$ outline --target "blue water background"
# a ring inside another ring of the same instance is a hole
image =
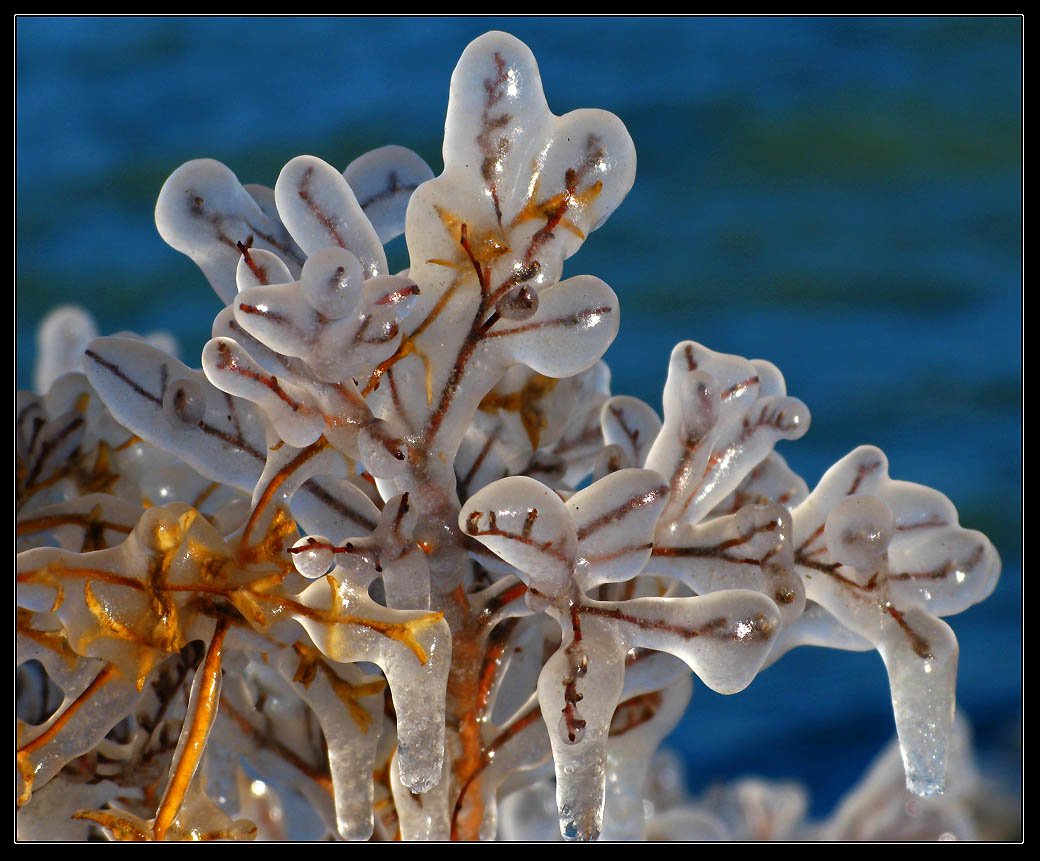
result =
[[[164,177],[188,158],[214,157],[228,164],[243,181],[272,185],[282,164],[299,153],[316,154],[341,168],[365,150],[392,142],[414,148],[438,172],[449,76],[464,45],[487,29],[506,29],[529,43],[538,59],[552,110],[599,106],[622,117],[635,141],[640,160],[635,187],[621,208],[567,265],[568,274],[595,273],[612,285],[622,302],[622,330],[608,354],[615,392],[639,396],[658,408],[671,345],[688,337],[714,349],[771,360],[813,414],[808,436],[779,450],[812,486],[831,463],[860,443],[879,444],[889,456],[893,476],[935,486],[956,502],[963,524],[990,534],[1004,558],[1003,579],[988,602],[950,620],[961,642],[959,706],[972,719],[985,765],[1016,780],[1021,727],[1021,23],[1016,18],[402,19],[18,19],[16,23],[16,318],[17,386],[30,387],[36,325],[49,308],[68,301],[89,307],[105,331],[167,329],[179,338],[182,358],[194,365],[219,304],[194,265],[160,241],[152,221],[153,204]],[[670,742],[687,757],[692,789],[748,773],[806,781],[817,816],[829,810],[894,732],[885,674],[877,655],[800,649],[763,674],[744,693],[726,699],[698,685],[689,712]],[[406,266],[402,240],[394,241],[393,258]]]

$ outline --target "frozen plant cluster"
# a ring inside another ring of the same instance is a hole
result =
[[[467,840],[523,835],[525,795],[553,783],[559,831],[566,839],[682,837],[689,817],[647,819],[648,773],[655,750],[686,709],[694,674],[716,692],[737,693],[788,650],[801,645],[878,651],[888,671],[906,788],[924,798],[943,791],[954,728],[957,640],[943,618],[986,598],[999,576],[999,557],[984,535],[959,527],[955,507],[938,491],[890,478],[882,451],[860,446],[834,465],[811,492],[772,447],[805,434],[810,416],[774,366],[683,341],[671,353],[660,418],[649,404],[611,392],[603,355],[619,329],[618,297],[594,275],[562,276],[563,264],[620,203],[635,180],[635,148],[622,122],[599,109],[552,115],[530,50],[511,36],[490,32],[466,48],[452,78],[440,177],[412,152],[391,146],[360,156],[342,172],[312,155],[290,160],[272,188],[241,184],[224,164],[193,160],[172,173],[159,194],[155,221],[164,240],[196,261],[222,302],[197,371],[174,359],[154,337],[96,336],[83,312],[63,309],[47,320],[35,393],[17,394],[18,828],[25,839],[84,839],[97,828],[117,840],[246,839],[294,834],[285,820],[311,813],[313,838]],[[404,232],[411,266],[391,274],[383,245]]]

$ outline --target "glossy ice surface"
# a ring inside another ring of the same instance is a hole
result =
[[[194,258],[229,308],[217,317],[200,374],[151,346],[122,337],[91,341],[84,368],[106,407],[135,437],[111,421],[81,377],[65,378],[41,404],[26,398],[21,412],[25,493],[51,517],[98,518],[98,499],[71,499],[61,464],[94,444],[93,483],[139,505],[156,502],[144,439],[174,455],[160,499],[208,502],[203,520],[181,507],[151,508],[137,526],[132,504],[104,528],[134,532],[123,546],[97,550],[96,526],[60,542],[80,554],[38,548],[19,560],[30,630],[63,631],[76,652],[109,662],[141,692],[162,657],[198,637],[211,643],[185,707],[185,734],[221,731],[220,693],[205,686],[226,647],[256,653],[249,626],[282,649],[281,681],[259,666],[247,675],[254,690],[291,683],[324,732],[338,832],[354,839],[370,832],[372,785],[348,789],[349,775],[387,763],[386,781],[403,837],[494,835],[496,792],[514,768],[534,768],[552,747],[562,832],[568,837],[594,837],[614,809],[639,809],[624,793],[606,793],[634,756],[639,763],[678,717],[689,691],[679,667],[646,650],[672,651],[716,691],[737,692],[766,661],[800,642],[880,650],[888,668],[909,786],[922,795],[941,788],[952,715],[957,642],[937,616],[957,612],[992,591],[1000,563],[985,537],[958,527],[955,510],[940,493],[887,479],[880,451],[860,448],[830,471],[813,494],[771,449],[776,440],[804,435],[809,415],[769,362],[748,362],[686,341],[672,354],[662,422],[645,403],[608,397],[608,374],[597,361],[617,333],[617,296],[592,275],[560,279],[562,263],[610,213],[631,186],[635,155],[623,125],[602,111],[549,114],[531,53],[513,38],[492,33],[469,46],[453,78],[442,176],[416,190],[404,218],[412,267],[390,277],[381,245],[402,221],[401,175],[425,176],[413,156],[393,150],[344,175],[314,156],[292,160],[271,191],[243,187],[215,161],[189,162],[166,183],[155,214],[164,238]],[[172,750],[171,779],[155,816],[93,814],[109,830],[173,837],[210,815],[187,747]],[[383,682],[350,674],[356,660],[379,665],[395,706],[383,733],[342,734],[328,710],[346,707],[356,725],[378,726],[377,711],[351,709],[341,687],[374,696]],[[485,690],[489,654],[540,629],[550,644],[555,623],[559,647],[545,652],[536,687],[544,724],[521,694],[540,662],[504,660]],[[42,744],[26,741],[20,761],[27,791],[74,747],[98,743],[69,733]],[[340,561],[326,580],[302,555],[293,561],[288,513]],[[84,692],[125,709],[121,683],[105,668]],[[64,581],[92,549],[81,603],[66,600]],[[217,619],[191,593],[216,594],[239,614]],[[236,761],[209,758],[213,782],[231,785]],[[370,219],[356,192],[367,180],[384,206]],[[120,607],[119,588],[153,594],[151,606]],[[216,502],[201,477],[245,492]],[[321,701],[313,678],[327,679],[339,699]],[[229,822],[215,831],[238,836],[246,826]],[[120,452],[115,467],[101,463],[101,450]],[[118,594],[98,597],[92,577]],[[408,791],[429,793],[417,811]],[[573,492],[591,470],[593,484]]]

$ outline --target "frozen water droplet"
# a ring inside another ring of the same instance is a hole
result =
[[[502,318],[517,321],[527,320],[537,312],[539,304],[539,299],[537,291],[527,285],[522,285],[509,291],[500,298],[496,304],[496,310]]]
[[[363,280],[362,267],[356,256],[343,248],[329,247],[316,252],[307,259],[301,274],[301,284],[305,298],[312,307],[328,319],[338,319],[344,317],[357,305]]]
[[[312,579],[324,576],[331,568],[334,558],[334,548],[327,538],[319,536],[306,536],[295,543],[290,551],[296,570],[305,577]]]
[[[859,571],[869,573],[879,570],[884,564],[889,544],[894,534],[894,520],[891,510],[880,498],[865,496],[848,496],[836,505],[826,520],[825,529],[825,539],[830,552],[839,562],[849,565]]]
[[[176,545],[180,537],[181,532],[178,518],[175,514],[163,507],[153,506],[146,511],[139,521],[135,531],[142,537],[144,542],[149,549],[161,552],[166,552]]]

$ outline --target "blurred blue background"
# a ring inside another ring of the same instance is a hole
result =
[[[466,43],[488,29],[506,29],[529,44],[539,61],[550,106],[557,115],[578,107],[601,107],[621,116],[634,138],[640,160],[635,187],[621,208],[569,263],[566,272],[599,274],[622,298],[622,332],[608,354],[615,392],[638,395],[659,409],[669,350],[680,339],[776,363],[814,416],[808,436],[779,450],[812,486],[829,465],[859,443],[879,444],[889,456],[893,476],[935,486],[956,502],[963,524],[990,534],[1005,560],[1003,578],[990,601],[950,620],[961,642],[960,706],[974,724],[983,762],[1014,785],[1021,763],[1021,135],[1021,21],[1016,18],[401,19],[21,18],[16,19],[16,315],[18,387],[30,387],[36,325],[50,307],[69,301],[92,310],[103,332],[169,330],[180,340],[182,358],[194,365],[220,304],[193,263],[164,245],[153,228],[153,204],[165,176],[187,159],[210,156],[228,164],[243,181],[272,185],[283,162],[305,152],[342,167],[369,148],[395,142],[417,150],[437,172],[450,72]],[[670,742],[686,756],[693,790],[747,773],[806,781],[816,816],[829,811],[894,732],[883,666],[876,655],[801,649],[789,655],[735,698],[719,697],[698,684],[689,712]],[[396,263],[406,265],[402,239],[394,242]]]

